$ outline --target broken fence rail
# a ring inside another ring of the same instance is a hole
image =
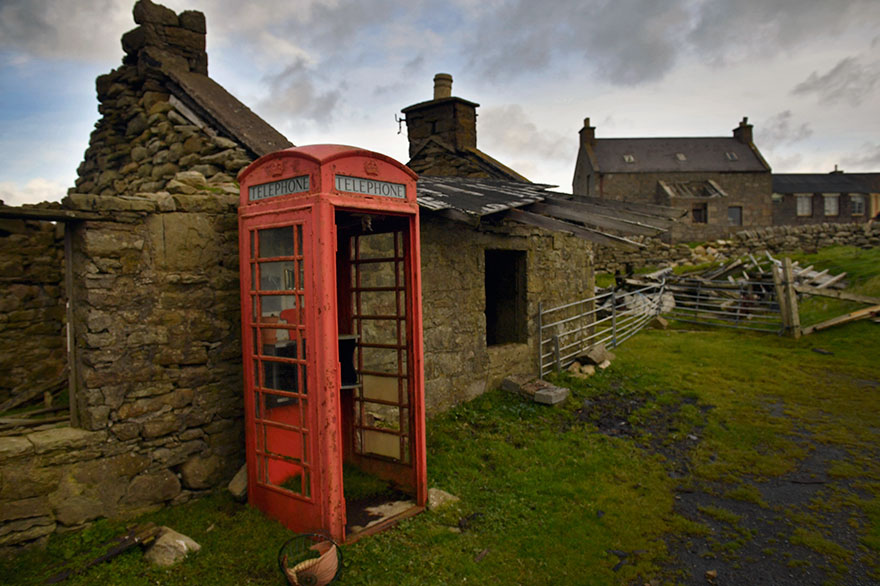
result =
[[[643,328],[656,316],[660,314],[665,283],[647,285],[631,292],[618,289],[592,297],[546,309],[539,303],[538,313],[539,353],[539,370],[541,377],[566,367],[589,348],[602,344],[608,347],[616,347]]]

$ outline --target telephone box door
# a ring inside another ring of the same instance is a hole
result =
[[[320,481],[319,451],[317,447],[317,401],[313,400],[314,378],[314,351],[311,347],[316,325],[306,309],[313,301],[314,254],[310,249],[312,238],[311,209],[279,214],[269,226],[264,221],[258,226],[246,221],[242,233],[242,252],[249,251],[249,269],[241,274],[245,323],[245,374],[248,390],[245,396],[249,499],[261,509],[274,514],[280,519],[296,520],[297,530],[320,529],[322,525],[322,503],[318,501]]]

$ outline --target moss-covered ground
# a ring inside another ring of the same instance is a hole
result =
[[[435,512],[425,512],[379,534],[345,547],[341,584],[705,584],[710,579],[729,584],[855,584],[880,582],[880,345],[880,325],[863,320],[794,340],[769,334],[706,330],[645,330],[618,349],[611,367],[586,380],[563,375],[556,380],[572,389],[565,404],[551,408],[496,390],[428,421],[429,484],[460,496],[461,501]],[[292,535],[278,523],[220,493],[140,518],[172,527],[200,542],[203,549],[169,570],[151,568],[138,548],[69,579],[65,584],[284,584],[275,559],[278,547]],[[108,540],[125,530],[126,522],[104,520],[78,532],[53,537],[45,550],[26,551],[0,562],[0,583],[37,585],[64,566],[77,568],[105,551]],[[863,295],[880,295],[880,256],[874,255],[847,269]],[[800,261],[848,263],[853,253],[829,252]]]

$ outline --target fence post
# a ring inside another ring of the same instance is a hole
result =
[[[744,299],[744,290],[745,284],[741,284],[740,287],[737,302],[736,314],[735,319],[735,324],[739,324],[740,320],[741,310],[743,305]]]
[[[543,305],[541,301],[538,302],[537,325],[537,342],[538,352],[539,374],[539,379],[543,378],[543,341],[542,318],[542,313]]]
[[[797,339],[801,336],[801,331],[798,306],[797,301],[797,294],[794,288],[793,268],[791,259],[787,257],[783,259],[783,288],[789,313],[790,324],[793,337]]]
[[[774,264],[772,270],[777,301],[779,306],[780,316],[782,324],[783,332],[789,331],[790,325],[789,312],[787,306],[787,302],[783,287],[781,271],[780,267]]]
[[[616,288],[612,290],[611,295],[612,322],[611,324],[612,334],[612,347],[616,347],[617,343],[616,315]]]
[[[700,319],[701,300],[702,286],[702,281],[698,282],[696,301],[695,306],[695,319],[698,320]]]
[[[559,338],[558,334],[553,336],[554,350],[556,368],[557,372],[561,371],[561,360],[559,342]]]

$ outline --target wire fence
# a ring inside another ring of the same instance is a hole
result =
[[[646,326],[663,309],[665,283],[655,284],[632,291],[615,290],[592,297],[547,309],[539,303],[538,318],[539,346],[539,365],[541,377],[570,365],[577,357],[593,347],[603,344],[608,348],[616,347]]]

